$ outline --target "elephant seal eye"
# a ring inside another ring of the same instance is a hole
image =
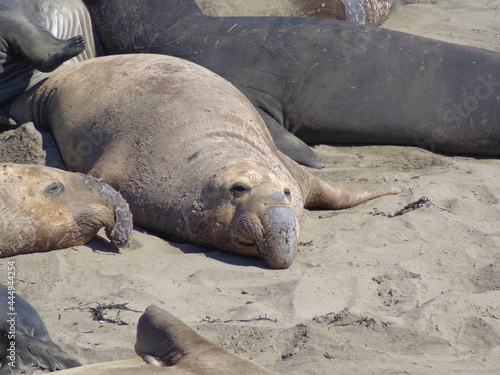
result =
[[[283,192],[284,195],[288,198],[292,197],[291,196],[291,192],[289,188],[285,188]]]
[[[45,194],[56,197],[61,195],[65,190],[65,188],[63,184],[58,182],[53,182],[55,183],[51,183],[45,190]]]
[[[237,197],[242,196],[251,192],[251,187],[243,183],[237,182],[238,183],[233,184],[231,188],[230,187],[230,192],[235,196]]]

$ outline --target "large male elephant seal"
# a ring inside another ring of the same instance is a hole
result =
[[[315,177],[279,152],[257,112],[244,96],[224,79],[197,65],[174,57],[144,54],[111,56],[93,59],[68,67],[55,73],[40,85],[23,94],[12,105],[13,113],[23,119],[49,129],[55,137],[66,165],[70,168],[102,179],[117,189],[130,204],[135,224],[161,235],[235,253],[265,258],[271,267],[281,268],[290,266],[296,254],[298,223],[304,207],[347,208],[381,195],[399,192],[396,188],[381,186],[359,191],[330,185]]]
[[[44,73],[53,71],[65,62],[72,63],[95,57],[96,54],[90,18],[86,9],[81,0],[1,0],[0,5],[0,106],[5,106],[29,87],[48,75]],[[16,123],[4,112],[0,118],[0,125],[12,125]]]
[[[77,360],[65,352],[57,345],[53,343],[42,320],[36,310],[24,299],[15,292],[15,287],[11,285],[7,286],[0,284],[0,313],[2,317],[0,321],[0,374],[19,374],[30,373],[35,369],[44,369],[52,371],[60,370],[81,365]],[[15,274],[10,270],[16,267],[8,265],[4,271],[6,276],[10,273]]]
[[[246,95],[263,116],[279,147],[294,158],[308,165],[317,165],[317,161],[302,153],[303,149],[286,139],[291,133],[309,144],[328,143],[416,145],[444,153],[500,156],[500,53],[464,46],[456,45],[379,28],[326,19],[254,17],[208,17],[201,12],[194,0],[152,0],[139,2],[132,0],[85,0],[106,53],[161,53],[180,57],[197,63],[217,73],[231,82]]]
[[[59,249],[84,244],[91,240],[102,226],[106,228],[106,234],[114,245],[123,246],[127,244],[132,230],[132,220],[128,205],[120,195],[107,184],[87,176],[38,165],[2,164],[0,168],[0,258],[18,254]]]
[[[205,339],[171,314],[155,305],[150,305],[139,320],[137,328],[137,338],[135,346],[135,350],[138,357],[132,359],[94,364],[62,371],[60,375],[154,375],[232,375],[236,374],[253,375],[272,375],[272,372],[251,361],[218,346]]]

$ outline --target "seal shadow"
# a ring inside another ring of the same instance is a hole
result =
[[[269,267],[264,259],[257,258],[245,257],[236,254],[228,253],[212,249],[213,248],[203,247],[192,244],[173,241],[150,232],[135,226],[133,230],[141,233],[161,238],[169,245],[179,250],[185,254],[203,254],[208,258],[231,265],[246,267],[254,267],[264,269],[269,269]],[[138,249],[144,245],[132,237],[132,242],[129,248]],[[111,247],[108,241],[102,236],[101,241],[108,242],[108,246]],[[98,236],[91,242],[98,241]]]
[[[94,252],[103,253],[107,255],[116,255],[120,253],[120,250],[113,245],[111,243],[106,237],[105,233],[101,230],[91,241],[82,246],[88,247]],[[134,246],[134,239],[130,245],[130,246]]]

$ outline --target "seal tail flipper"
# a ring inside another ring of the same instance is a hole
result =
[[[400,193],[401,189],[392,186],[384,185],[380,185],[369,189],[365,188],[358,188],[343,186],[334,186],[316,177],[311,176],[309,193],[305,201],[304,207],[309,208],[343,209],[352,207],[370,200],[381,196]]]
[[[8,353],[2,353],[2,370],[0,374],[8,374],[7,368],[11,369],[10,373],[15,374],[31,373],[35,369],[40,369],[52,371],[61,370],[74,367],[81,366],[81,363],[65,352],[57,345],[52,342],[45,341],[21,332],[17,332],[15,339],[15,358],[9,358]],[[2,342],[1,346],[7,351],[9,346],[5,347],[5,341],[11,342],[7,337],[7,333],[5,331],[2,336]],[[15,365],[13,368],[9,364],[11,362]]]
[[[258,365],[240,356],[230,352],[212,343],[199,335],[180,320],[161,308],[151,304],[146,310],[139,320],[137,331],[137,340],[135,346],[135,352],[150,364],[157,366],[178,366],[193,373],[210,370],[214,373],[230,373],[250,375],[269,375],[273,373]]]

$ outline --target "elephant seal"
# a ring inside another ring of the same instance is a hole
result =
[[[305,17],[328,18],[348,21],[362,24],[379,25],[386,21],[395,6],[395,0],[284,0],[277,2],[270,3],[264,0],[195,0],[200,8],[206,15],[213,16],[268,16]]]
[[[80,362],[65,352],[57,345],[53,343],[42,320],[36,310],[24,299],[15,293],[15,289],[12,285],[6,286],[0,283],[0,313],[2,317],[0,324],[0,374],[15,374],[30,373],[35,369],[45,369],[53,371],[81,366]],[[10,266],[6,266],[6,273],[11,271]]]
[[[264,124],[252,105],[234,86],[212,72],[188,61],[164,55],[135,54],[101,57],[66,67],[22,95],[12,105],[13,114],[51,131],[57,142],[66,165],[71,169],[100,178],[118,190],[129,203],[136,224],[159,235],[248,256],[262,256],[271,267],[282,268],[290,266],[296,254],[299,219],[304,207],[347,208],[378,196],[400,192],[396,187],[380,186],[359,190],[331,186],[309,173],[277,150]]]
[[[297,137],[309,144],[330,143],[411,145],[451,154],[500,156],[500,53],[438,41],[384,29],[328,19],[268,17],[208,17],[201,12],[194,0],[154,0],[139,2],[131,0],[85,0],[106,54],[129,53],[161,53],[180,57],[202,65],[232,82],[257,108],[269,127],[278,146],[289,155],[307,165],[316,166],[316,160],[301,156],[302,149],[286,138]],[[292,150],[281,147],[282,142]]]
[[[132,227],[132,219],[127,204],[115,190],[108,185],[87,176],[38,165],[2,164],[0,170],[0,257],[65,248],[85,244],[93,238],[101,227],[105,227],[107,236],[113,244],[119,247],[128,244]]]
[[[147,375],[151,374],[178,375],[231,375],[235,374],[256,375],[270,375],[274,373],[251,361],[218,346],[205,339],[186,325],[180,320],[161,308],[151,304],[138,321],[135,350],[138,357],[132,359],[88,365],[61,371],[61,375],[81,375],[85,374],[100,375]]]
[[[96,54],[90,18],[86,9],[81,0],[2,0],[0,4],[0,106],[6,106],[17,96],[34,84],[47,76],[45,73],[53,71],[65,62],[72,63],[95,57]],[[8,112],[5,108],[0,115],[0,125],[14,126],[16,122],[8,117]]]

